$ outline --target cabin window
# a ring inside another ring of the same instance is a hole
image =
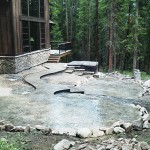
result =
[[[45,49],[45,28],[44,11],[44,0],[21,0],[21,6],[22,14],[21,18],[22,26],[22,45],[23,53],[31,52],[36,50]]]
[[[44,18],[44,0],[21,0],[21,5],[22,15],[25,16],[29,16],[33,17]]]
[[[41,49],[45,48],[45,24],[43,23],[39,24],[41,25],[40,28],[40,33],[41,35],[40,34],[41,40]]]
[[[22,21],[22,45],[23,51],[24,53],[31,52],[36,50],[45,49],[45,23],[34,22],[30,21]]]

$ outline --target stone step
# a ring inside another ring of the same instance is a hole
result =
[[[48,59],[47,63],[58,63],[60,61],[49,61]]]
[[[58,63],[60,59],[60,56],[54,55],[50,55],[50,56],[47,62],[50,63]]]

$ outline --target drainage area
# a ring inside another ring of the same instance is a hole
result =
[[[70,88],[66,90],[57,91],[53,94],[55,94],[55,99],[53,102],[53,107],[51,110],[51,114],[50,123],[52,127],[59,128],[82,128],[86,127],[91,128],[108,127],[112,125],[115,122],[119,120],[123,120],[127,122],[129,121],[132,122],[138,119],[139,113],[138,115],[139,112],[132,107],[130,100],[122,99],[114,97],[109,97],[104,95],[102,96],[94,94],[83,94],[84,91],[79,92],[76,93],[70,92]]]
[[[67,93],[74,94],[72,93],[80,94],[84,94],[84,91],[71,91],[71,89],[63,89],[65,90],[61,90],[54,92],[54,95],[58,94]]]

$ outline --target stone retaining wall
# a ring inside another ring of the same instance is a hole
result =
[[[45,62],[47,62],[48,59],[50,54],[50,49],[43,49],[45,50],[40,50],[29,53],[23,54],[24,55],[14,56],[0,56],[0,74],[7,74],[11,73],[9,74],[17,73],[30,68],[41,64]]]

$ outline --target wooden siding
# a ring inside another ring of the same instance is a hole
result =
[[[11,55],[9,56],[14,55],[15,52],[14,51],[13,39],[12,34],[13,28],[12,30],[12,25],[11,8],[11,1],[1,0],[0,9],[0,54],[1,56],[8,55],[6,56]]]
[[[22,53],[22,42],[21,38],[22,40],[21,29],[21,22],[19,18],[19,17],[21,14],[21,1],[19,0],[12,0],[12,10],[13,26],[13,41],[14,39],[13,43],[14,41],[15,55],[23,54]]]
[[[44,0],[44,18],[38,18],[26,16],[21,16],[21,0],[8,0],[10,1],[5,0],[1,0],[0,9],[0,56],[13,56],[23,54],[22,41],[22,20],[26,20],[36,22],[43,22],[45,26],[45,48],[49,48],[50,46],[49,40],[50,36],[49,29],[49,4],[48,0]]]

